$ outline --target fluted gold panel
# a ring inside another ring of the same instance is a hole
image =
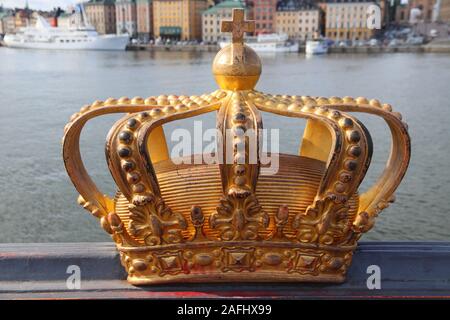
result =
[[[256,194],[264,210],[275,214],[280,206],[289,204],[289,221],[292,221],[297,214],[305,213],[307,208],[313,201],[324,173],[326,163],[314,159],[285,154],[279,154],[280,168],[276,175],[261,175],[256,188]],[[186,219],[190,220],[189,214],[193,206],[201,207],[207,221],[215,210],[222,196],[220,174],[218,165],[196,164],[182,164],[176,165],[170,160],[158,162],[154,165],[162,195],[166,203],[173,211],[183,213]],[[119,191],[116,196],[116,212],[127,227],[130,213],[128,209],[130,203]],[[358,208],[358,198],[355,194],[349,201],[349,221],[353,220]],[[205,225],[205,234],[211,239],[218,239],[218,232]],[[190,223],[183,233],[185,239],[191,238],[194,232],[194,227]],[[262,238],[266,238],[275,228],[273,221],[266,230],[260,232]],[[295,231],[288,222],[283,232],[288,236],[295,237]]]

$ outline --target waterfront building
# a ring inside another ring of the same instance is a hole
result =
[[[71,14],[66,13],[62,13],[58,18],[58,25],[59,27],[68,29],[73,26],[75,24]],[[113,34],[115,31],[115,19],[114,21],[114,25]],[[116,10],[112,11],[115,12],[115,11]]]
[[[156,38],[167,38],[183,40],[200,40],[202,37],[202,14],[207,8],[208,4],[208,0],[153,0],[153,31]]]
[[[139,39],[146,42],[152,37],[153,29],[153,21],[152,17],[153,13],[152,0],[136,0],[137,22],[137,34]]]
[[[8,27],[8,21],[12,21],[12,29],[14,29],[14,21],[13,10],[4,8],[1,4],[0,6],[0,35],[2,35],[8,33],[7,31]]]
[[[15,31],[15,20],[14,16],[10,15],[11,16],[5,16],[2,20],[2,22],[3,34],[12,33],[16,32]]]
[[[0,35],[1,35],[5,34],[4,30],[5,28],[3,24],[3,19],[4,19],[6,15],[1,12],[0,13]]]
[[[348,1],[346,2],[328,2],[326,5],[326,20],[325,27],[326,25],[325,36],[328,38],[335,40],[367,40],[373,37],[376,29],[369,28],[367,24],[368,12],[369,7],[377,4],[372,1],[360,1],[356,2]]]
[[[450,0],[440,0],[440,4],[439,11],[438,20],[450,24]]]
[[[20,29],[18,28],[26,27],[31,24],[30,23],[31,21],[30,20],[32,15],[32,11],[30,9],[26,8],[24,9],[20,9],[16,11],[14,16],[15,18],[15,29]]]
[[[320,31],[321,10],[316,6],[306,2],[289,0],[287,1],[283,1],[278,4],[275,22],[277,33],[283,33],[288,35],[292,39],[306,40],[311,39],[319,35]]]
[[[422,13],[420,19],[424,22],[431,22],[433,17],[433,11],[436,0],[409,0],[407,1],[400,1],[396,7],[395,14],[395,19],[394,21],[398,24],[408,24],[410,20],[411,10],[415,8],[421,8]]]
[[[272,33],[276,31],[275,25],[276,9],[278,0],[249,0],[248,4],[251,11],[251,15],[255,21],[255,31],[258,35],[258,33]]]
[[[115,0],[91,0],[84,4],[86,15],[90,24],[94,26],[99,34],[111,34],[116,33],[116,17]]]
[[[15,28],[15,19],[13,15],[13,11],[11,10],[7,10],[0,7],[2,9],[0,12],[0,34],[4,35],[5,34],[14,32]]]
[[[223,34],[221,32],[221,20],[231,20],[232,16],[232,8],[240,8],[245,9],[245,5],[243,1],[230,0],[226,0],[210,8],[203,12],[202,17],[202,38],[204,42],[217,42],[223,38]]]
[[[128,33],[131,37],[135,37],[137,34],[137,17],[136,4],[136,0],[116,0],[116,29],[118,34]]]

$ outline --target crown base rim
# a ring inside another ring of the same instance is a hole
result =
[[[128,273],[128,281],[135,285],[154,285],[168,283],[184,283],[251,282],[317,282],[340,283],[345,280],[345,275],[351,263],[353,253],[356,246],[329,246],[317,244],[293,243],[272,240],[268,243],[249,241],[223,242],[219,245],[211,242],[199,242],[188,244],[160,245],[152,247],[126,247],[118,246],[122,263]]]
[[[231,273],[217,274],[208,273],[202,274],[182,274],[176,275],[166,278],[161,278],[153,276],[128,276],[127,281],[131,284],[137,286],[149,286],[167,284],[204,284],[225,283],[234,282],[240,286],[246,283],[263,283],[267,284],[274,283],[334,283],[338,284],[346,282],[346,276],[338,274],[337,275],[321,274],[316,275],[304,274],[275,274],[272,272],[257,273],[253,275],[250,271],[232,274]]]

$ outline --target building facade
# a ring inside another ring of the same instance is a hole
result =
[[[307,40],[320,36],[321,10],[317,7],[312,5],[290,1],[286,3],[280,3],[277,9],[275,21],[276,29],[277,33],[283,33],[288,35],[290,39]]]
[[[85,4],[84,2],[84,7],[89,23],[96,28],[97,32],[101,34],[113,34],[117,32],[116,23],[116,17],[115,0],[91,0]]]
[[[7,16],[2,19],[3,31],[4,34],[10,33],[14,33],[16,29],[15,28],[15,21],[14,16],[10,15],[12,16]]]
[[[433,17],[433,11],[436,0],[410,0],[406,1],[400,1],[396,7],[395,14],[395,22],[399,24],[408,24],[410,20],[410,13],[413,8],[421,8],[422,14],[420,19],[424,22],[431,22]]]
[[[136,0],[137,22],[137,35],[140,40],[146,42],[152,37],[153,31],[153,18],[152,20],[153,13],[152,0]]]
[[[136,0],[116,0],[116,30],[117,34],[121,34],[128,33],[132,37],[137,37],[137,21]]]
[[[66,28],[67,29],[73,26],[74,24],[73,20],[74,20],[71,15],[71,14],[64,13],[60,15],[57,20],[58,22],[58,26],[62,28]],[[115,18],[114,21],[114,29],[109,33],[115,33]],[[115,16],[115,9],[114,11],[113,10]]]
[[[0,11],[0,35],[2,35],[6,34],[5,29],[4,19],[6,20],[7,15],[5,15],[7,14]],[[1,11],[1,6],[0,9]]]
[[[374,36],[375,30],[368,27],[368,10],[370,6],[376,5],[376,2],[352,2],[327,3],[326,8],[326,20],[325,27],[326,25],[325,36],[328,38],[335,40],[368,40]]]
[[[440,4],[438,20],[444,22],[448,24],[450,24],[450,0],[441,0]]]
[[[221,31],[221,20],[231,20],[232,16],[232,12],[233,8],[238,8],[245,9],[245,4],[241,1],[230,0],[226,0],[210,8],[203,12],[202,17],[202,38],[204,42],[217,42],[223,39],[225,35]]]
[[[277,0],[249,0],[248,4],[250,8],[252,17],[255,21],[255,30],[256,34],[263,33],[272,33],[276,31],[275,23],[277,3]]]
[[[27,8],[23,9],[20,9],[16,11],[14,16],[15,18],[15,29],[26,27],[32,24],[31,21],[31,17],[33,12]]]
[[[1,4],[0,6],[0,35],[4,35],[4,34],[13,32],[15,27],[14,14],[13,10],[4,8]]]
[[[6,10],[1,7],[0,8],[0,35],[4,35],[5,34],[14,32],[15,28],[15,19],[12,11]]]
[[[155,38],[186,40],[202,40],[202,14],[207,8],[208,4],[208,0],[153,0],[153,30]]]

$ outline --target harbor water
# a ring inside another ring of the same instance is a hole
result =
[[[0,167],[0,242],[66,242],[109,241],[97,220],[76,204],[77,194],[65,171],[61,154],[61,141],[64,126],[71,115],[85,105],[99,99],[167,94],[188,95],[207,93],[218,89],[210,72],[214,53],[172,52],[79,52],[19,50],[0,47],[0,132],[1,144]],[[263,73],[256,89],[270,93],[321,96],[364,96],[392,104],[408,124],[412,140],[412,157],[409,170],[396,194],[397,202],[381,213],[374,229],[364,236],[365,240],[450,240],[450,115],[450,55],[444,54],[397,53],[393,54],[333,54],[308,58],[301,54],[287,54],[262,56]],[[109,174],[104,155],[105,137],[110,127],[119,116],[98,117],[88,124],[82,134],[81,147],[86,167],[103,192],[114,195],[114,184]],[[365,190],[376,181],[383,168],[390,150],[390,134],[383,120],[365,115],[357,115],[368,127],[374,142],[374,155],[368,175],[361,188]],[[299,119],[289,119],[263,114],[265,128],[280,128],[280,152],[297,153],[303,125]],[[203,120],[203,127],[215,127],[215,114],[167,125],[166,132],[169,140],[173,130],[178,127],[192,128],[194,120]]]

